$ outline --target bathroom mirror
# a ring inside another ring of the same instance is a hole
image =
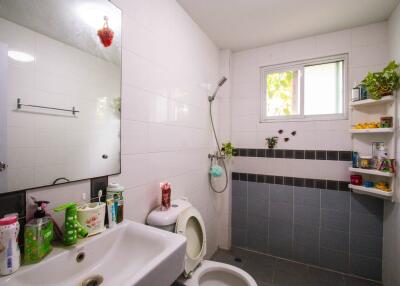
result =
[[[120,173],[121,50],[121,11],[108,0],[0,0],[0,193],[29,189]]]

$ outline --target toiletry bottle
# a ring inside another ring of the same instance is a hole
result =
[[[114,199],[114,203],[116,216],[116,222],[119,223],[123,221],[124,203],[124,196],[123,198],[124,187],[123,187],[117,183],[112,183],[108,185],[107,190],[107,196],[111,197],[111,195]]]
[[[86,237],[88,235],[88,231],[81,225],[77,219],[77,207],[76,203],[68,203],[58,207],[53,211],[57,212],[65,210],[65,221],[63,237],[63,241],[65,245],[72,245],[76,243],[78,236],[82,238]]]
[[[161,210],[164,211],[169,209],[171,205],[171,186],[168,182],[164,182],[159,184],[162,192],[161,201]]]
[[[20,252],[18,244],[19,225],[17,216],[10,216],[0,219],[0,275],[8,275],[18,270],[20,266]]]
[[[35,263],[41,261],[47,254],[51,252],[52,248],[52,244],[51,243],[54,237],[53,222],[51,218],[47,216],[44,208],[50,202],[46,201],[35,201],[36,206],[36,210],[34,214],[34,218],[25,225],[24,232],[24,263],[27,264]]]
[[[354,82],[353,85],[352,92],[352,96],[351,98],[352,102],[359,101],[361,99],[361,95],[360,86],[356,83],[358,82]]]
[[[113,228],[116,224],[116,215],[114,202],[114,198],[112,195],[108,194],[106,200],[107,210],[108,222],[108,226],[109,228]]]
[[[117,223],[121,223],[123,221],[124,213],[124,203],[123,192],[121,191],[119,195],[118,202],[117,220]]]

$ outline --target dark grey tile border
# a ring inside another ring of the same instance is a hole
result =
[[[274,179],[274,184],[278,184],[283,185],[284,183],[283,176],[274,176],[275,180]]]
[[[293,186],[294,184],[294,178],[292,177],[284,177],[284,185],[286,185]]]
[[[232,172],[232,180],[248,181],[253,182],[273,184],[292,186],[300,187],[315,188],[325,190],[329,190],[346,191],[346,192],[350,191],[348,187],[349,182],[344,181],[326,180],[307,178],[289,177],[260,174],[244,173]]]
[[[265,182],[270,184],[274,184],[275,180],[275,176],[270,175],[266,175],[266,180]]]
[[[315,179],[313,179],[305,178],[305,187],[311,188],[315,188]]]
[[[290,159],[294,159],[296,157],[294,156],[295,154],[294,150],[288,149],[282,151],[284,151],[284,158]]]
[[[339,159],[339,151],[329,151],[328,149],[327,154],[327,160],[334,160],[334,161]]]
[[[256,182],[257,180],[257,175],[255,174],[248,174],[247,177],[247,181],[252,182]]]
[[[318,179],[316,180],[315,181],[315,188],[322,189],[326,189],[327,187],[327,182],[326,180],[322,180]]]
[[[316,150],[316,160],[327,160],[327,151],[325,150]]]
[[[265,175],[257,174],[256,177],[257,175],[257,179],[256,179],[258,183],[265,183],[266,181],[266,177]]]
[[[307,179],[303,178],[294,178],[294,186],[300,187],[304,187],[305,185],[305,180]]]
[[[273,158],[299,159],[314,160],[319,160],[342,161],[352,161],[352,151],[325,150],[304,150],[282,149],[260,149],[242,148],[238,148],[233,151],[233,156],[248,157]]]
[[[247,156],[250,157],[257,157],[257,149],[247,149]]]
[[[242,181],[247,181],[248,179],[247,173],[239,173],[239,180]]]
[[[239,156],[243,157],[247,157],[248,156],[247,149],[239,149]]]
[[[316,159],[316,150],[305,150],[305,159],[314,160]]]
[[[284,150],[282,149],[275,149],[274,154],[275,152],[275,158],[284,158]]]
[[[352,159],[352,152],[350,151],[339,151],[339,160],[342,161],[351,161]]]
[[[257,149],[257,157],[266,157],[266,150],[264,149]]]
[[[327,188],[327,189],[332,190],[339,190],[339,185],[338,181],[327,180],[326,182]]]
[[[274,158],[275,156],[275,154],[274,149],[266,149],[265,154],[267,158]]]
[[[294,151],[295,153],[295,159],[305,159],[305,150],[296,150]]]

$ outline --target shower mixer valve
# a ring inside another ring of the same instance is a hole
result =
[[[215,154],[208,154],[208,158],[211,159],[215,159],[219,160],[221,159],[225,159],[225,155],[218,155],[217,151]]]

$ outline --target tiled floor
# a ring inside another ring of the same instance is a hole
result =
[[[324,270],[303,264],[281,259],[271,256],[256,253],[240,249],[233,249],[232,251],[218,250],[212,258],[212,260],[230,264],[241,268],[249,273],[257,282],[259,286],[382,286],[382,284],[373,282],[344,275],[335,272]]]

